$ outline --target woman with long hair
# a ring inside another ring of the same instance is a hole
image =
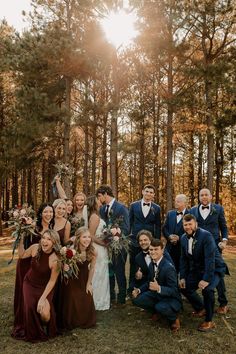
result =
[[[108,256],[108,252],[102,239],[102,233],[106,225],[105,221],[101,219],[99,215],[99,211],[100,203],[96,197],[97,196],[91,196],[87,198],[88,216],[89,230],[93,240],[93,244],[97,254],[95,269],[92,285],[93,285],[93,297],[96,310],[108,310],[110,307],[110,296],[109,273],[108,265],[109,261]]]
[[[69,241],[70,237],[71,224],[70,223],[65,216],[66,214],[66,210],[67,206],[65,200],[63,199],[57,199],[53,202],[53,206],[55,213],[55,223],[54,228],[58,233],[60,237],[61,244],[64,245]]]
[[[13,337],[21,337],[24,329],[23,326],[23,281],[26,274],[30,267],[31,259],[29,258],[19,258],[17,262],[16,271],[16,275],[14,297],[14,326],[12,334]],[[35,233],[29,237],[24,239],[24,248],[27,249],[32,245],[40,242],[41,237],[45,230],[53,228],[54,224],[54,210],[51,204],[47,203],[42,203],[38,209],[36,219]]]
[[[77,327],[88,328],[95,326],[96,322],[96,316],[92,293],[92,282],[96,260],[96,252],[92,244],[92,239],[89,230],[85,227],[81,227],[76,231],[74,245],[75,250],[80,254],[83,261],[77,263],[79,269],[78,278],[72,278],[62,282],[60,291],[59,300],[60,305],[59,322],[61,329],[66,329],[70,330]]]
[[[19,259],[25,259],[29,258],[31,261],[30,267],[25,276],[23,282],[23,329],[21,334],[13,336],[16,338],[31,342],[44,341],[56,335],[56,325],[55,314],[52,301],[53,295],[53,290],[59,273],[58,270],[58,258],[60,247],[60,241],[58,233],[56,231],[48,229],[43,232],[40,242],[37,244],[31,245],[28,249],[24,249],[23,239],[21,239],[18,248]]]

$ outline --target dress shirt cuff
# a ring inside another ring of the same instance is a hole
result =
[[[159,284],[159,292],[157,289],[157,293],[159,293],[160,295],[161,291],[161,286]]]
[[[227,243],[228,239],[227,238],[223,238],[222,241],[226,241]]]

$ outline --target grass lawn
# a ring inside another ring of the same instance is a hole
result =
[[[236,341],[235,337],[236,319],[235,311],[236,307],[236,260],[235,253],[226,253],[225,258],[230,268],[231,276],[225,278],[228,292],[230,311],[227,316],[222,316],[216,315],[214,319],[216,323],[216,329],[210,333],[201,333],[197,331],[198,319],[193,319],[189,316],[192,310],[188,303],[184,302],[184,311],[180,314],[181,326],[180,332],[176,334],[171,333],[165,320],[155,323],[150,320],[150,315],[143,311],[129,304],[124,309],[115,309],[108,311],[97,313],[97,324],[96,328],[83,330],[79,329],[74,330],[45,343],[33,344],[15,340],[10,335],[13,322],[13,300],[15,269],[16,260],[8,267],[7,262],[10,258],[10,249],[2,246],[0,248],[0,297],[1,301],[0,312],[0,334],[1,338],[0,353],[11,354],[20,353],[61,354],[72,354],[81,353],[85,354],[100,353],[104,354],[115,353],[121,354],[122,353],[178,354],[182,353],[227,354],[236,354]]]

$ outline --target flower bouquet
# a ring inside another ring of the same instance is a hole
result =
[[[64,246],[60,250],[60,254],[59,267],[61,274],[61,279],[67,281],[71,278],[78,278],[79,268],[77,263],[80,262],[80,263],[84,262],[82,257],[75,249]]]
[[[29,205],[25,204],[20,208],[14,209],[9,212],[9,216],[10,216],[9,222],[10,228],[14,229],[13,233],[12,231],[12,236],[15,240],[13,244],[12,257],[10,261],[7,263],[10,264],[13,260],[14,254],[17,247],[21,238],[23,237],[25,241],[25,243],[27,243],[27,238],[30,238],[32,243],[32,239],[33,235],[37,235],[34,230],[35,228],[35,223],[33,220],[35,213],[31,206],[27,207]],[[24,246],[27,247],[26,245]]]
[[[70,215],[68,219],[68,220],[71,224],[71,231],[70,233],[72,238],[74,236],[77,229],[85,225],[85,220],[81,217],[76,216],[74,215]]]
[[[114,221],[110,214],[109,222],[108,220],[108,226],[104,228],[101,237],[108,250],[108,254],[109,260],[110,262],[112,260],[112,256],[113,254],[116,258],[124,249],[127,253],[128,251],[130,242],[128,237],[123,234],[120,227],[123,218],[121,217],[115,220]]]
[[[57,162],[57,163],[53,165],[56,169],[56,176],[59,176],[60,178],[67,177],[71,180],[74,173],[75,173],[75,169],[71,166],[68,164],[64,163],[60,161]],[[57,198],[58,194],[56,185],[55,176],[52,182],[52,189],[54,197]]]

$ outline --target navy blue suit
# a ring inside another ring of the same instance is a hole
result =
[[[217,247],[219,242],[223,239],[228,239],[228,230],[224,213],[224,208],[220,205],[211,203],[210,212],[206,219],[203,219],[199,210],[200,205],[191,208],[190,213],[195,216],[199,227],[210,232],[213,236]],[[226,295],[226,290],[224,280],[222,277],[217,287],[218,296],[218,300],[221,306],[227,305],[228,301]],[[220,253],[222,251],[219,249]]]
[[[206,311],[206,322],[211,321],[214,313],[214,290],[219,282],[219,280],[225,275],[226,266],[216,246],[212,236],[208,231],[198,228],[194,236],[192,251],[192,255],[188,253],[188,238],[185,233],[181,238],[181,247],[180,270],[180,279],[185,279],[186,283],[186,288],[181,290],[184,295],[185,295],[196,311],[201,311],[204,307]],[[203,304],[201,297],[195,292],[198,288],[198,284],[202,279],[210,284],[202,291],[204,302]]]
[[[177,274],[179,271],[180,249],[180,238],[179,240],[176,244],[172,244],[169,239],[169,236],[173,234],[177,235],[180,237],[184,232],[182,218],[177,224],[177,214],[176,210],[172,210],[167,213],[165,221],[162,230],[163,234],[167,241],[167,243],[166,247],[173,261],[176,268]],[[186,208],[185,211],[184,215],[188,214],[189,212]]]
[[[177,274],[174,266],[164,256],[161,261],[158,267],[158,273],[155,277],[153,265],[152,261],[149,266],[149,270],[148,281],[140,287],[141,293],[132,301],[135,305],[148,310],[156,312],[161,314],[169,320],[172,321],[176,320],[178,313],[182,307],[182,303],[180,294],[178,289],[177,278]],[[149,290],[149,281],[154,281],[154,276],[157,281],[161,288],[161,292],[159,293],[155,291]]]
[[[133,282],[135,275],[135,257],[141,250],[137,241],[136,237],[139,231],[143,230],[147,230],[151,232],[153,237],[160,239],[161,235],[161,225],[160,206],[152,202],[151,203],[150,209],[148,214],[145,218],[142,209],[142,200],[138,200],[140,201],[133,202],[130,206],[129,212],[130,226],[131,242],[129,254],[130,258],[130,266],[129,289],[129,293],[131,290],[131,283]]]
[[[117,283],[119,291],[117,298],[117,303],[125,303],[126,293],[126,286],[125,265],[127,257],[127,252],[123,248],[121,252],[117,257],[113,253],[112,258],[112,264],[109,265],[110,281],[110,290],[111,300],[116,300],[115,289],[115,275],[116,277]],[[112,206],[108,218],[105,213],[106,205],[102,206],[100,210],[100,214],[101,218],[105,221],[107,225],[109,224],[118,223],[121,230],[123,234],[128,236],[130,227],[129,224],[129,218],[128,209],[122,204],[115,200]]]
[[[131,292],[134,288],[134,287],[138,288],[142,285],[148,281],[149,275],[149,268],[145,260],[146,254],[146,253],[142,251],[138,253],[135,258],[135,273],[140,269],[142,273],[143,274],[142,279],[138,279],[134,278],[131,283],[130,286],[130,290]],[[164,254],[164,256],[170,263],[174,265],[173,262],[173,261],[165,247]]]

